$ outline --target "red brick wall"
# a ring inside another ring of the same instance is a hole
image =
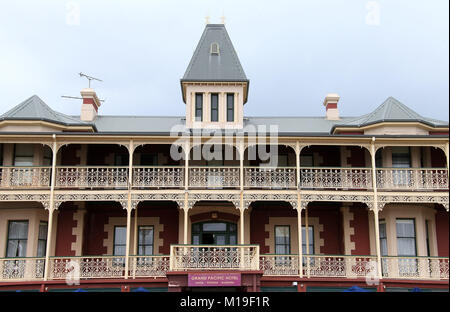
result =
[[[76,210],[76,206],[71,202],[66,202],[61,204],[58,210],[57,226],[56,233],[55,256],[74,256],[75,252],[71,250],[72,243],[76,241],[76,236],[72,234],[72,229],[77,226],[77,221],[73,220],[74,213]]]
[[[351,235],[350,240],[355,243],[355,250],[352,251],[352,255],[369,255],[370,253],[369,223],[368,216],[368,212],[365,205],[359,203],[355,203],[350,209],[354,216],[352,221],[350,221],[350,226],[354,228],[354,235]]]
[[[438,256],[443,257],[449,257],[449,215],[447,211],[441,207],[437,208],[435,223],[436,221],[436,231],[438,252]]]
[[[350,157],[347,157],[347,162],[349,166],[354,167],[364,167],[366,166],[365,157],[365,150],[364,148],[356,147],[350,146],[352,147],[346,147],[350,152]]]
[[[430,149],[431,151],[431,166],[434,168],[445,168],[446,166],[446,160],[444,152],[440,149],[431,147]]]

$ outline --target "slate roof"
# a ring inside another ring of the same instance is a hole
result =
[[[371,113],[355,118],[347,122],[338,124],[337,126],[344,127],[361,127],[373,124],[384,122],[420,122],[435,127],[444,126],[448,126],[448,122],[438,120],[424,117],[420,115],[393,97],[389,97],[376,109]]]
[[[70,116],[54,111],[41,100],[38,96],[34,95],[7,112],[0,116],[0,120],[41,120],[71,126],[75,125],[92,126],[97,133],[134,134],[152,134],[169,135],[173,133],[183,133],[190,130],[185,128],[185,116],[114,116],[100,115],[91,123],[81,121],[79,116]],[[336,127],[347,127],[356,128],[371,124],[388,121],[408,122],[413,121],[424,123],[434,127],[448,127],[448,122],[423,117],[395,99],[390,97],[371,113],[358,117],[343,117],[339,120],[327,120],[325,116],[315,117],[244,117],[244,130],[255,129],[262,126],[269,133],[271,125],[276,125],[279,135],[330,135]]]
[[[2,115],[0,117],[0,121],[5,120],[37,120],[50,122],[58,124],[67,125],[78,125],[89,126],[93,124],[81,121],[79,117],[69,116],[53,110],[35,94],[29,98],[16,106]]]
[[[223,24],[207,24],[195,51],[181,81],[248,81],[232,43]],[[211,43],[218,43],[219,47],[219,54],[211,54]]]

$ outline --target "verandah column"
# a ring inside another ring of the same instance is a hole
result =
[[[132,180],[133,158],[134,146],[132,138],[129,143],[129,169],[128,178],[128,197],[126,211],[127,209],[127,221],[126,244],[125,267],[125,279],[128,279],[129,271],[129,264],[130,248],[131,226],[132,199],[131,198]]]
[[[302,222],[301,218],[302,210],[302,206],[300,193],[298,193],[297,198],[297,213],[298,241],[298,252],[299,260],[298,258],[299,264],[299,275],[301,279],[303,276],[303,264],[302,260],[303,255],[302,246]]]
[[[49,206],[49,216],[47,228],[47,234],[46,251],[44,271],[44,281],[47,281],[48,279],[50,261],[49,261],[52,238],[53,218],[53,213],[55,208],[54,205],[54,191],[56,171],[56,164],[57,150],[58,152],[56,141],[56,136],[57,135],[53,134],[52,160],[51,181],[50,191]]]
[[[377,261],[377,267],[378,277],[381,281],[382,276],[381,263],[381,251],[380,247],[379,228],[378,202],[377,190],[376,179],[376,163],[375,156],[376,152],[375,145],[375,137],[372,138],[370,152],[371,156],[372,174],[373,196],[374,196],[373,205],[375,232],[375,241]]]

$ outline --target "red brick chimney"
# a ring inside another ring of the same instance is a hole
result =
[[[95,120],[96,117],[98,112],[98,108],[100,107],[101,103],[97,96],[95,91],[94,90],[90,88],[85,88],[87,89],[82,89],[80,93],[83,99],[80,118],[83,121],[91,121]]]

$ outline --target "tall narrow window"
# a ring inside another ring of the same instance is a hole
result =
[[[52,151],[48,148],[44,148],[43,159],[43,165],[46,166],[51,166],[52,164]]]
[[[113,255],[120,256],[124,256],[126,251],[126,227],[122,226],[115,226],[114,231],[114,241],[113,245],[114,245]]]
[[[290,227],[288,226],[275,226],[275,253],[278,254],[290,254]]]
[[[26,257],[27,244],[28,234],[28,221],[9,221],[8,230],[7,250],[6,255],[8,257]]]
[[[153,255],[153,236],[154,238],[153,230],[153,226],[139,226],[139,231],[138,250],[138,254],[141,255]]]
[[[217,122],[219,118],[219,108],[218,101],[219,95],[215,93],[211,94],[211,121],[213,122]]]
[[[196,93],[195,96],[195,121],[202,121],[203,109],[203,94],[201,93]]]
[[[14,151],[14,165],[17,166],[32,166],[33,164],[34,152],[34,146],[31,144],[15,144]]]
[[[380,149],[376,151],[375,158],[375,165],[377,168],[381,168],[383,167],[382,160],[382,150]]]
[[[417,259],[411,257],[416,257],[416,242],[415,227],[415,223],[414,219],[397,219],[396,222],[397,246],[397,255],[400,257],[408,257],[406,258],[400,258],[398,261],[398,268],[400,276],[414,276],[418,274],[418,264]]]
[[[387,256],[388,254],[387,243],[386,224],[385,220],[379,220],[379,232],[380,244],[380,248],[381,256]]]
[[[314,254],[314,235],[313,226],[308,226],[308,240],[309,240],[308,244],[309,254]],[[307,254],[307,250],[306,235],[306,227],[304,226],[302,226],[302,252],[303,254]]]
[[[46,253],[47,237],[48,227],[48,223],[46,222],[40,222],[39,226],[38,239],[37,253],[37,257],[45,257]]]
[[[219,53],[219,44],[215,42],[211,44],[210,52],[211,54],[215,54],[218,55]]]
[[[415,227],[415,223],[414,219],[396,219],[397,245],[397,252],[398,256],[416,256],[416,244]]]
[[[228,93],[227,96],[227,122],[234,122],[234,94],[232,93]]]

